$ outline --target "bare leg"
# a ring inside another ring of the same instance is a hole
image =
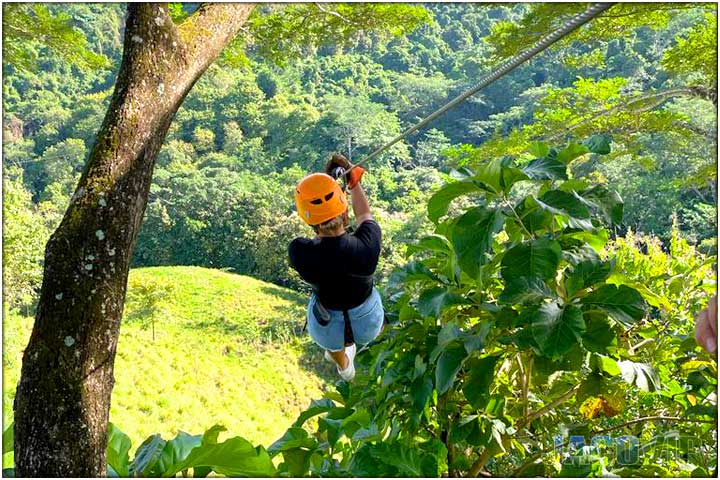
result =
[[[339,366],[341,370],[345,370],[348,366],[349,359],[345,353],[345,347],[343,347],[343,350],[335,352],[333,351],[329,351],[330,356],[332,357],[335,362]]]

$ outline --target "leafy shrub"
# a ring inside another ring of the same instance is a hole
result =
[[[364,367],[351,385],[340,381],[338,389],[312,405],[268,452],[284,457],[278,471],[286,475],[357,476],[476,476],[484,471],[501,476],[522,475],[596,476],[611,473],[642,476],[709,472],[714,442],[715,363],[698,351],[691,334],[692,315],[702,303],[704,289],[687,283],[709,273],[707,262],[678,238],[667,257],[659,248],[639,255],[632,239],[618,239],[607,248],[609,227],[621,223],[623,203],[619,196],[604,186],[569,177],[568,164],[585,154],[609,154],[609,138],[599,135],[558,150],[538,143],[531,148],[535,158],[519,167],[510,157],[484,162],[474,173],[466,168],[454,173],[456,180],[439,189],[428,201],[428,215],[436,224],[435,232],[407,248],[411,262],[394,272],[386,291],[396,325],[355,361]],[[612,432],[637,435],[634,441],[604,441],[617,450],[613,453],[595,440]],[[447,215],[451,202],[464,195],[473,203],[458,215]],[[317,432],[310,436],[303,426],[309,418],[319,415]],[[654,336],[663,352],[642,341]],[[668,448],[677,454],[671,461],[663,460]]]

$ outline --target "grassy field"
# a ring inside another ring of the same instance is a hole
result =
[[[292,291],[251,278],[221,271],[195,267],[156,267],[131,270],[128,296],[115,365],[116,384],[113,392],[110,419],[133,440],[133,452],[147,436],[157,432],[170,439],[180,430],[195,434],[203,431],[217,422],[226,426],[230,435],[240,435],[254,443],[268,445],[281,436],[311,399],[320,397],[323,389],[335,376],[307,335],[299,336],[304,320],[304,297]],[[3,419],[6,426],[11,418],[15,386],[19,377],[22,354],[32,328],[32,319],[15,314],[5,316],[3,348]]]

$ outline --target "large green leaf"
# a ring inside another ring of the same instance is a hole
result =
[[[598,185],[579,192],[577,194],[594,206],[594,208],[603,219],[605,223],[612,224],[618,224],[622,223],[623,215],[624,203],[621,197],[616,191],[608,189],[602,185]]]
[[[301,477],[306,476],[309,471],[311,458],[315,451],[311,450],[297,448],[297,449],[290,450],[283,452],[283,462],[281,466],[282,470],[287,471],[287,475],[291,477]]]
[[[422,238],[415,244],[411,244],[407,246],[407,255],[409,256],[420,251],[430,251],[447,254],[452,253],[452,247],[450,242],[442,235],[429,235]]]
[[[491,251],[494,235],[501,229],[504,217],[498,210],[490,210],[483,207],[476,207],[469,210],[459,218],[452,231],[452,242],[461,268],[472,278],[478,278],[481,266],[488,262],[487,253]]]
[[[384,478],[398,476],[398,471],[396,467],[389,465],[382,461],[380,461],[387,452],[382,445],[384,444],[377,445],[369,443],[363,443],[357,451],[350,458],[348,469],[351,475],[357,477],[369,477]]]
[[[202,444],[202,435],[190,435],[184,432],[179,432],[174,439],[167,441],[161,453],[160,458],[154,469],[157,476],[169,476],[169,472],[176,471],[175,467],[186,459],[192,450]]]
[[[583,144],[588,148],[590,152],[603,155],[610,153],[611,149],[610,145],[611,139],[608,135],[602,134],[597,134],[584,141]]]
[[[632,324],[639,320],[643,317],[645,310],[645,303],[642,296],[635,289],[622,285],[618,286],[612,285],[605,285],[595,290],[581,300],[582,304],[589,307],[596,307],[605,311],[615,320],[626,325]]]
[[[550,298],[555,296],[554,294],[543,280],[537,277],[511,277],[506,279],[505,283],[505,287],[499,298],[500,302],[510,304],[517,304],[538,302],[545,298]]]
[[[411,393],[413,404],[413,406],[417,413],[422,412],[431,396],[433,387],[433,382],[431,377],[427,375],[417,378],[412,384]]]
[[[428,202],[428,217],[436,224],[439,218],[446,214],[448,210],[450,202],[458,197],[472,193],[483,191],[481,187],[476,184],[472,180],[452,182],[445,185],[432,195]]]
[[[541,158],[537,158],[528,163],[522,170],[529,178],[540,180],[565,180],[568,178],[567,173],[567,168],[566,164],[554,158],[546,157]]]
[[[294,427],[301,427],[305,422],[307,420],[312,417],[328,411],[335,408],[335,403],[331,400],[327,399],[323,399],[317,400],[313,399],[311,402],[309,407],[299,415],[295,422],[291,425]]]
[[[106,453],[107,462],[120,477],[128,477],[130,465],[129,456],[129,452],[131,448],[131,442],[130,438],[113,424],[108,422],[108,439]],[[3,435],[3,447],[5,444],[5,435]]]
[[[165,472],[165,476],[173,476],[178,472],[191,468],[202,467],[210,467],[215,473],[231,477],[269,477],[275,475],[276,470],[268,453],[263,447],[254,447],[246,440],[240,437],[234,437],[217,444],[204,444],[193,449],[184,461],[176,465],[170,470]]]
[[[585,145],[573,142],[563,149],[558,152],[557,156],[557,160],[566,164],[579,157],[585,154],[590,152],[590,149]]]
[[[542,238],[526,243],[518,245],[508,250],[505,254],[502,260],[502,275],[504,279],[516,277],[537,277],[545,280],[555,277],[562,251],[559,243],[553,240]]]
[[[309,448],[316,446],[317,442],[314,438],[310,437],[305,429],[298,427],[292,427],[287,430],[283,436],[268,447],[268,452],[273,456],[280,452],[300,447]]]
[[[420,453],[417,448],[409,447],[399,443],[390,444],[385,443],[383,444],[387,449],[378,459],[398,469],[399,476],[406,477],[425,477],[425,472],[422,466],[422,461]]]
[[[550,152],[550,147],[546,144],[542,142],[534,142],[530,144],[527,150],[530,154],[541,158],[547,156]]]
[[[512,186],[519,181],[529,179],[528,175],[521,170],[512,165],[512,159],[509,157],[497,158],[484,163],[477,168],[477,171],[473,179],[477,182],[488,187],[489,191],[498,194],[502,192],[509,192]]]
[[[141,445],[135,453],[135,457],[129,468],[129,476],[141,476],[146,477],[151,475],[155,466],[158,462],[161,454],[166,442],[158,433],[147,438]]]
[[[530,314],[532,331],[534,337],[543,354],[551,358],[558,358],[565,354],[576,344],[586,327],[581,310],[573,305],[566,305],[562,307],[555,302],[551,302],[542,305]]]
[[[424,317],[433,316],[438,317],[443,310],[450,306],[470,303],[466,299],[461,296],[451,292],[445,287],[434,287],[422,292],[418,299],[418,312]]]
[[[586,324],[586,330],[582,337],[583,344],[588,351],[599,353],[609,353],[609,349],[614,348],[617,344],[617,337],[610,320],[604,312],[596,311],[584,312],[584,316]]]
[[[436,388],[438,395],[442,395],[451,387],[454,382],[455,378],[461,367],[463,362],[468,355],[464,346],[451,346],[442,352],[439,357],[436,368]]]
[[[467,399],[474,408],[479,409],[484,407],[489,397],[489,390],[495,374],[495,366],[500,356],[487,356],[473,362],[469,367],[470,373],[462,388],[464,394]]]
[[[536,200],[540,206],[554,214],[563,216],[568,218],[568,224],[571,228],[592,229],[593,227],[590,217],[590,213],[587,207],[573,194],[560,190],[551,190],[544,193],[540,198]]]
[[[582,261],[575,265],[566,269],[564,273],[564,284],[568,298],[572,298],[578,291],[594,285],[606,279],[612,270],[613,266],[612,262],[603,262],[598,259],[591,259]]]

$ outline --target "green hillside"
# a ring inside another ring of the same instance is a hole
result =
[[[320,398],[325,381],[316,373],[318,368],[332,380],[330,367],[324,363],[318,349],[300,331],[304,321],[304,298],[296,293],[252,278],[200,267],[155,267],[131,270],[128,295],[115,366],[116,384],[113,393],[110,420],[130,436],[135,448],[149,435],[158,432],[170,439],[179,429],[193,433],[202,432],[214,423],[224,424],[233,435],[240,435],[255,443],[269,444],[278,438],[313,398]],[[32,327],[32,318],[9,314],[4,323],[3,358],[3,409],[5,425],[12,415],[12,401],[21,366],[22,350],[26,344]],[[153,337],[152,319],[154,319],[155,341]]]

